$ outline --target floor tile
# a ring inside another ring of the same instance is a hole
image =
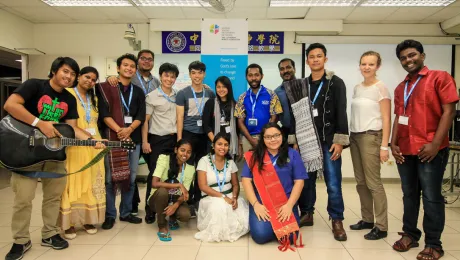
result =
[[[102,245],[73,245],[68,248],[63,250],[55,250],[51,249],[36,259],[39,260],[54,260],[58,259],[73,260],[87,260],[97,253],[96,252],[102,248]]]
[[[364,239],[363,234],[355,232],[350,232],[347,234],[348,238],[347,241],[341,243],[348,249],[386,249],[388,250],[392,248],[383,240],[377,240],[373,241]]]
[[[179,229],[179,230],[171,232],[172,241],[166,242],[161,241],[158,239],[156,239],[154,245],[157,246],[177,246],[181,245],[194,246],[199,246],[203,243],[201,241],[194,238],[194,236],[197,231],[189,230],[183,230]],[[152,234],[157,238],[157,231],[156,231]]]
[[[120,229],[118,229],[112,228],[114,229],[108,230],[98,229],[98,233],[91,235],[86,232],[87,231],[81,230],[82,229],[77,230],[77,237],[74,239],[68,241],[73,245],[104,245],[106,244],[114,238],[120,231]]]
[[[204,247],[202,246],[199,250],[197,255],[196,260],[207,260],[211,259],[228,260],[236,260],[234,259],[243,260],[247,260],[248,258],[248,248],[247,246],[243,247]]]
[[[341,242],[337,241],[334,239],[332,231],[309,231],[302,229],[302,238],[305,248],[335,248],[344,249],[344,247]]]
[[[300,248],[298,250],[300,257],[303,260],[318,259],[324,259],[345,260],[353,260],[353,259],[346,249],[339,249],[311,248]]]
[[[138,228],[129,228],[131,229],[126,228],[118,232],[108,243],[110,245],[137,245],[152,246],[157,239],[156,230],[150,225],[140,224],[145,227],[144,229]]]
[[[33,244],[31,249],[28,250],[22,260],[32,260],[37,258],[45,253],[51,249],[47,247],[43,247],[39,245],[37,245]],[[0,256],[6,256],[6,255],[10,250],[12,246],[12,244],[10,243],[0,249]]]
[[[456,259],[460,259],[460,250],[458,251],[447,251],[448,253]]]
[[[218,242],[202,242],[201,245],[203,247],[246,247],[247,249],[249,241],[250,237],[248,233],[247,235],[243,236],[236,241],[232,242],[226,241]]]
[[[368,259],[377,260],[389,260],[387,259],[396,260],[404,260],[404,258],[397,252],[391,249],[389,250],[367,249],[348,249],[349,254],[350,253],[354,260],[370,260]]]
[[[160,259],[168,259],[193,260],[195,259],[201,246],[197,245],[195,246],[152,246],[143,259],[145,260]],[[214,256],[214,257],[210,259],[219,259]]]
[[[404,259],[408,260],[412,260],[416,259],[417,256],[419,252],[423,250],[423,247],[415,249],[413,249],[409,250],[408,252],[400,253],[400,255],[404,257]],[[456,258],[447,252],[446,251],[444,257],[440,258],[443,260],[456,260]]]
[[[278,247],[279,243],[275,242],[271,242],[263,245],[259,245],[249,239],[249,260],[261,260],[259,259],[268,260],[277,260],[281,259],[286,260],[300,260],[300,256],[297,250],[294,252],[289,250],[285,252],[278,251]]]
[[[90,258],[92,260],[127,260],[125,259],[134,260],[142,260],[146,255],[149,250],[150,250],[151,246],[146,246],[124,245],[106,245],[99,250],[95,255]]]

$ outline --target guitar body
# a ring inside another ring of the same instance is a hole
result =
[[[48,139],[39,129],[18,121],[10,116],[5,116],[0,122],[0,161],[3,166],[9,169],[14,169],[21,170],[27,167],[43,163],[46,161],[65,161],[66,157],[65,147],[61,146],[61,138],[54,138]],[[65,138],[75,138],[75,133],[72,127],[66,124],[55,124],[54,126]]]

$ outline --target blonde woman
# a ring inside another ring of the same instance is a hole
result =
[[[376,240],[381,239],[387,236],[388,226],[387,200],[384,188],[381,179],[381,163],[386,162],[389,157],[389,150],[388,146],[390,131],[390,119],[391,103],[389,91],[383,82],[377,79],[377,72],[381,65],[381,58],[379,53],[372,51],[368,51],[361,56],[359,68],[364,79],[363,82],[355,86],[351,106],[350,147],[355,177],[357,183],[356,188],[360,198],[362,219],[356,224],[349,226],[353,230],[371,229],[371,231],[363,237],[368,240]]]

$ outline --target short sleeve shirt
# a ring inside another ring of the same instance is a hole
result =
[[[154,169],[153,177],[158,177],[163,182],[164,182],[169,179],[168,178],[169,165],[170,159],[170,155],[161,154],[158,158],[155,170]],[[187,164],[186,164],[184,172],[183,182],[182,183],[187,190],[189,190],[192,182],[194,178],[195,171],[195,167],[191,165]],[[181,177],[181,173],[179,173],[176,181],[180,181]],[[152,189],[152,193],[150,194],[152,194],[158,189],[152,188]]]
[[[185,130],[197,134],[203,134],[203,126],[198,125],[198,121],[202,119],[202,111],[204,110],[204,106],[207,100],[215,98],[215,94],[212,90],[203,87],[203,92],[195,92],[196,96],[196,100],[193,94],[191,85],[181,90],[177,93],[176,102],[177,106],[184,106],[184,115],[183,130]],[[201,115],[199,112],[199,107],[201,111]]]
[[[176,108],[176,104],[174,103],[176,99],[176,91],[172,90],[171,94],[166,98],[157,88],[146,96],[146,114],[151,116],[149,123],[149,133],[157,135],[162,136],[173,134],[177,132]]]
[[[241,94],[235,107],[234,116],[238,118],[245,118],[245,125],[251,135],[256,135],[260,133],[263,126],[269,123],[270,117],[273,115],[281,114],[283,111],[281,104],[277,95],[273,91],[261,86],[260,92],[258,97],[256,100],[256,94],[250,89],[242,94]],[[249,119],[257,119],[257,125],[249,125]],[[254,115],[252,112],[253,104],[251,101],[251,97],[255,103]]]
[[[233,160],[227,160],[227,166],[224,180],[224,169],[216,169],[218,172],[219,183],[220,182],[224,181],[224,185],[221,192],[218,186],[216,175],[214,171],[212,160],[212,155],[208,154],[200,159],[197,166],[197,171],[202,171],[206,172],[207,180],[207,184],[213,189],[224,194],[231,193],[232,189],[231,178],[231,174],[238,172],[238,168]],[[208,194],[202,192],[203,197]]]

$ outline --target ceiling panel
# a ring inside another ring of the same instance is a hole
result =
[[[61,12],[75,20],[81,21],[90,20],[88,21],[103,20],[109,20],[107,16],[105,14],[94,7],[55,7],[55,9]]]
[[[454,6],[460,6],[460,0],[456,0],[456,2],[455,2],[450,5],[449,6],[449,7]]]
[[[235,7],[269,7],[270,0],[236,0],[235,3]]]
[[[352,20],[355,21],[359,21],[382,20],[384,19],[399,9],[399,7],[357,7],[346,18],[346,21]]]
[[[340,19],[344,19],[353,11],[354,7],[313,7],[308,10],[307,16],[304,18],[310,20],[314,19],[321,20]]]
[[[139,7],[140,11],[145,14],[148,18],[167,19],[184,19],[185,17],[183,11],[182,13],[182,8],[178,7]]]
[[[108,17],[113,20],[117,22],[125,22],[127,18],[129,20],[130,18],[132,22],[136,21],[140,21],[144,22],[148,21],[148,17],[147,17],[135,7],[94,7],[96,8],[103,13]]]
[[[423,20],[425,21],[440,22],[441,22],[451,18],[459,14],[460,14],[460,6],[458,7],[447,7],[432,15]]]
[[[274,8],[276,7],[269,7],[267,13],[267,18],[277,19],[288,18],[304,18],[309,8],[305,7],[299,7],[295,8],[289,7],[280,7]]]
[[[230,13],[225,14],[227,18],[239,18],[258,19],[264,19],[266,18],[267,8],[239,8],[235,7]]]
[[[443,9],[443,7],[402,7],[387,17],[385,20],[412,21],[420,21],[426,18]]]
[[[48,5],[39,0],[0,0],[0,4],[11,7],[30,7],[35,6],[40,7],[44,7],[48,6]]]
[[[72,21],[72,19],[54,8],[50,7],[11,7],[12,9],[26,17],[27,17],[28,20],[33,21],[44,21],[42,20],[51,21]]]
[[[222,14],[214,13],[203,8],[181,7],[183,13],[187,19],[192,19],[211,18],[218,18],[225,19],[225,14]]]

